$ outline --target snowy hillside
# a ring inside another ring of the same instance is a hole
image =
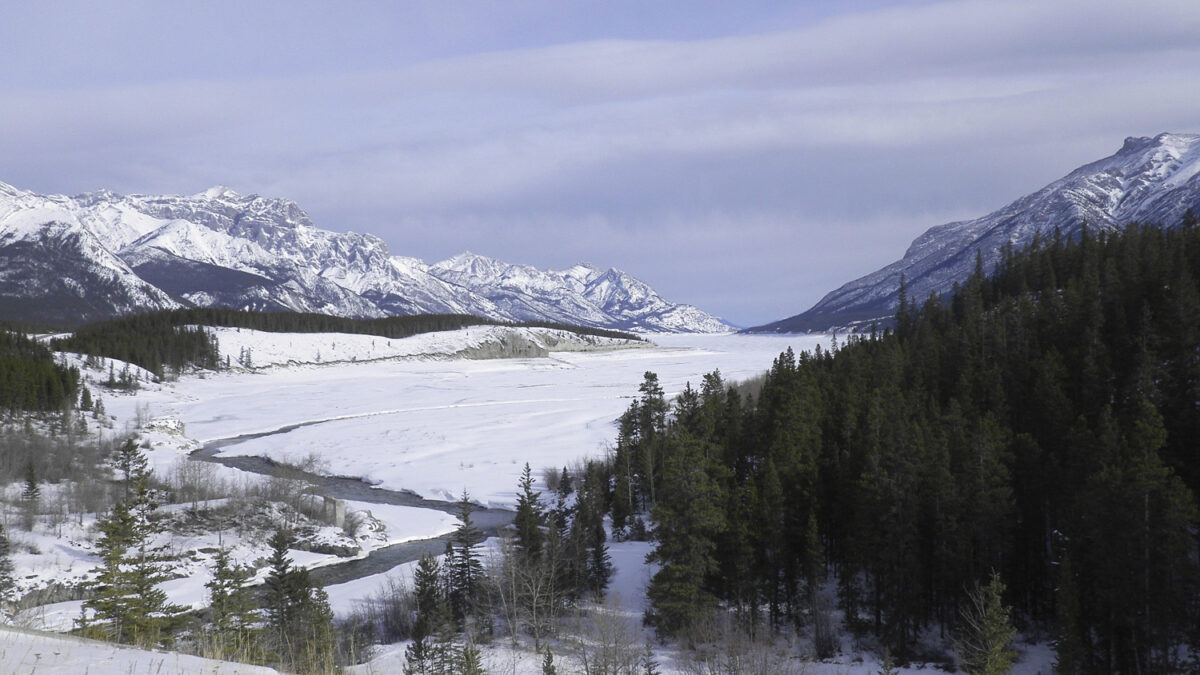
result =
[[[588,264],[581,264],[562,271],[542,270],[529,266],[508,264],[468,252],[431,266],[430,273],[449,283],[466,288],[490,301],[504,313],[518,320],[534,320],[545,318],[562,323],[589,325],[610,325],[627,330],[718,333],[728,331],[730,327],[692,306],[668,303],[644,283],[616,269],[603,270]]]
[[[391,255],[382,240],[369,234],[333,232],[315,227],[306,213],[293,201],[241,194],[220,186],[189,196],[122,196],[104,190],[72,197],[38,195],[0,183],[0,307],[8,318],[44,321],[76,321],[131,312],[190,305],[259,310],[288,310],[360,317],[438,313],[465,313],[512,321],[538,320],[647,332],[724,332],[729,327],[694,307],[669,303],[643,283],[622,272],[581,265],[562,272],[508,264],[467,254],[430,266],[416,259]]]
[[[1200,134],[1161,134],[1155,137],[1128,138],[1116,154],[1075,170],[1067,176],[980,219],[944,224],[930,229],[913,241],[901,260],[832,291],[805,313],[751,330],[755,332],[799,332],[866,323],[891,316],[897,306],[900,277],[905,275],[909,297],[922,302],[931,292],[948,293],[955,282],[965,280],[974,268],[976,252],[980,253],[986,270],[990,270],[1007,244],[1019,248],[1030,244],[1035,236],[1050,237],[1056,230],[1068,235],[1078,232],[1083,222],[1095,231],[1112,231],[1134,221],[1177,227],[1188,208],[1200,212]]]
[[[285,366],[364,362],[400,358],[450,358],[545,357],[551,351],[574,351],[650,347],[650,343],[633,340],[577,334],[569,331],[541,328],[517,328],[501,326],[476,326],[453,331],[424,333],[401,339],[390,339],[373,335],[332,333],[277,333],[235,328],[209,328],[217,340],[221,359],[232,366],[253,369]]]

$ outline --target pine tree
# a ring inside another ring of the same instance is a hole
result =
[[[424,674],[429,672],[433,646],[431,641],[448,617],[441,568],[436,557],[425,553],[419,561],[414,576],[414,597],[416,605],[416,616],[412,633],[412,642],[406,650],[406,660],[405,673],[412,675]]]
[[[21,493],[22,525],[26,531],[32,531],[36,520],[41,492],[34,460],[31,455],[26,464],[24,485]]]
[[[271,538],[272,551],[269,561],[270,571],[264,583],[264,604],[271,641],[277,654],[289,667],[323,672],[332,670],[334,645],[333,618],[326,593],[312,582],[307,569],[294,567],[287,553],[293,540],[289,531],[280,528]]]
[[[653,511],[655,548],[647,557],[648,561],[661,563],[661,567],[651,580],[646,593],[651,605],[645,618],[662,636],[674,636],[686,631],[716,603],[706,590],[706,577],[717,569],[714,554],[716,538],[724,527],[719,490],[706,471],[704,441],[685,437],[673,442],[665,467],[662,494]]]
[[[471,522],[470,514],[474,507],[469,500],[469,496],[465,490],[458,503],[458,516],[459,524],[448,543],[450,553],[446,560],[449,608],[457,626],[463,627],[467,617],[474,614],[481,601],[479,595],[482,589],[483,568],[479,556],[474,547],[483,540],[482,532]]]
[[[1016,655],[1012,645],[1016,635],[1010,616],[1011,609],[1003,604],[1004,586],[998,573],[993,572],[987,585],[975,589],[970,595],[968,604],[963,611],[961,617],[963,623],[957,646],[964,669],[971,675],[1005,675],[1011,671]]]
[[[1079,622],[1080,609],[1076,583],[1068,554],[1063,557],[1058,569],[1057,582],[1054,651],[1055,649],[1055,672],[1061,675],[1080,675],[1085,672],[1086,651],[1080,635]]]
[[[116,504],[107,516],[97,523],[101,536],[96,545],[102,563],[97,577],[88,584],[93,596],[84,602],[81,623],[86,632],[120,642],[126,642],[144,646],[168,643],[181,623],[184,608],[167,602],[167,595],[156,586],[170,578],[171,556],[166,545],[154,541],[163,529],[154,516],[158,505],[154,492],[149,486],[150,472],[145,467],[145,458],[131,458],[127,499]]]
[[[15,599],[15,580],[13,576],[13,565],[11,555],[11,543],[4,527],[0,523],[0,611],[6,610]]]
[[[466,640],[462,646],[458,649],[455,671],[455,675],[484,675],[480,651],[470,640]]]
[[[878,675],[900,675],[899,669],[897,667],[890,651],[885,649],[884,655]]]
[[[129,438],[121,445],[113,459],[114,467],[120,472],[124,489],[124,494],[127,499],[132,492],[134,483],[141,477],[148,477],[150,472],[148,460],[139,448],[135,439]]]
[[[641,666],[641,675],[660,675],[659,667],[650,642],[646,640],[640,664]]]
[[[542,670],[542,675],[557,675],[557,669],[555,665],[552,653],[548,645],[544,647],[543,653]]]
[[[218,657],[245,661],[254,659],[258,653],[259,632],[256,627],[259,617],[253,594],[245,584],[252,574],[248,568],[231,563],[228,549],[223,547],[218,550],[213,562],[212,578],[206,585],[210,593],[210,616],[206,631],[211,646]]]
[[[269,541],[271,553],[268,563],[270,571],[264,582],[263,603],[268,625],[274,634],[277,642],[284,642],[288,640],[287,632],[298,609],[293,603],[296,593],[292,563],[288,552],[293,538],[290,533],[283,529],[278,529]]]
[[[657,503],[657,487],[662,478],[663,453],[661,448],[666,430],[666,421],[668,406],[656,373],[647,371],[639,388],[640,397],[638,409],[638,451],[640,462],[640,484],[637,489],[643,500],[643,511]]]
[[[528,564],[540,558],[544,535],[542,529],[544,525],[544,511],[540,501],[540,493],[534,491],[530,465],[526,462],[519,484],[520,491],[518,497],[514,524],[516,528],[516,544],[522,555],[524,562]]]

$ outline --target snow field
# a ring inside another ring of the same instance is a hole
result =
[[[549,358],[489,360],[388,361],[274,370],[266,377],[242,373],[223,373],[203,379],[186,378],[174,385],[175,400],[165,401],[161,409],[185,422],[188,436],[204,441],[275,431],[293,425],[304,425],[287,432],[264,436],[223,448],[222,454],[267,456],[276,461],[297,463],[313,454],[320,458],[331,474],[362,477],[389,489],[407,489],[427,497],[453,500],[466,489],[475,501],[490,505],[512,505],[517,478],[526,461],[536,472],[603,454],[615,435],[613,423],[636,396],[645,371],[655,371],[669,396],[682,390],[687,381],[697,388],[704,373],[718,368],[729,382],[760,375],[784,348],[807,349],[828,341],[825,336],[715,336],[654,336],[665,348],[591,352],[552,352]]]
[[[389,339],[381,336],[340,333],[274,333],[245,329],[220,327],[207,329],[216,337],[222,362],[228,361],[231,367],[248,367],[252,369],[369,361],[405,358],[444,358],[464,350],[472,350],[515,338],[524,339],[544,347],[552,346],[564,348],[620,348],[642,345],[626,340],[594,336],[582,337],[566,331],[536,328],[516,328],[500,326],[474,326],[453,331],[424,333],[405,338]]]
[[[7,673],[28,673],[34,675],[79,675],[83,674],[160,675],[269,675],[279,672],[270,668],[218,661],[171,652],[152,651],[79,638],[33,633],[10,627],[0,627],[0,670]]]
[[[295,463],[311,457],[329,474],[363,476],[388,488],[409,489],[426,496],[456,499],[465,487],[478,502],[511,506],[518,477],[527,460],[536,472],[602,453],[614,435],[613,421],[629,406],[646,371],[655,371],[669,396],[717,367],[730,382],[760,374],[787,345],[801,351],[824,340],[818,337],[654,336],[659,348],[554,352],[547,358],[487,360],[445,358],[484,339],[485,330],[466,330],[394,341],[386,354],[387,339],[353,335],[290,335],[224,331],[221,341],[223,353],[248,348],[255,367],[264,362],[279,364],[267,370],[187,374],[172,382],[145,384],[134,392],[111,391],[95,385],[107,378],[107,366],[86,373],[109,416],[107,435],[135,429],[157,476],[169,479],[181,472],[200,473],[199,480],[243,486],[262,478],[217,464],[193,462],[186,456],[208,441],[302,425],[294,430],[227,446],[225,453],[262,455]],[[173,538],[171,545],[181,552],[180,578],[162,584],[171,602],[199,608],[206,600],[212,553],[219,546],[230,548],[235,562],[248,563],[267,555],[265,541],[246,541],[233,530]],[[17,555],[17,576],[79,580],[96,565],[89,533],[95,515],[61,526],[61,537],[41,526],[29,537],[28,554]],[[385,536],[361,542],[365,552],[392,543],[441,535],[454,529],[455,518],[441,511],[350,501],[348,511],[368,511],[387,526]],[[18,618],[24,625],[69,631],[80,612],[79,600],[37,607]],[[328,587],[334,609],[343,615],[387,583],[385,574]],[[649,576],[641,562],[645,552],[620,543],[612,550],[620,569],[637,570],[642,586]],[[337,556],[291,551],[295,564],[310,567],[339,563]],[[314,356],[305,350],[330,349],[338,364],[286,366]],[[640,587],[624,587],[619,573],[613,596],[641,600]],[[220,506],[216,503],[170,505],[168,511]],[[622,610],[640,622],[641,607]],[[388,574],[410,573],[404,565]]]

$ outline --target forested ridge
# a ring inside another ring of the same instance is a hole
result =
[[[0,407],[11,410],[52,411],[60,409],[74,400],[80,377],[77,369],[64,367],[56,362],[50,349],[24,335],[0,328]]]
[[[286,312],[255,312],[216,308],[192,308],[144,313],[93,323],[79,328],[71,336],[52,340],[53,349],[109,357],[136,364],[160,376],[169,368],[177,371],[189,366],[216,370],[220,365],[217,346],[212,336],[198,327],[205,326],[233,327],[272,332],[309,333],[342,333],[374,335],[390,339],[398,339],[429,332],[457,330],[465,327],[483,325],[550,328],[588,335],[637,340],[636,336],[623,332],[542,322],[506,323],[472,315],[450,314],[399,316],[374,319],[355,319],[321,314]]]
[[[921,658],[929,635],[954,635],[970,589],[998,573],[1018,628],[1054,641],[1059,672],[1194,672],[1200,647],[1200,612],[1197,499],[1200,473],[1200,229],[1187,222],[1176,230],[1134,224],[1119,234],[1038,240],[1027,251],[1006,250],[993,275],[986,277],[981,264],[950,300],[932,297],[919,304],[902,295],[894,329],[854,337],[830,350],[779,356],[761,381],[732,388],[715,372],[668,404],[654,374],[648,372],[639,397],[622,417],[612,460],[611,511],[616,532],[632,536],[648,513],[660,568],[650,584],[647,620],[666,635],[684,635],[718,607],[733,612],[748,630],[804,631],[820,653],[833,650],[830,626],[835,606],[843,610],[847,629],[874,636],[895,655]]]

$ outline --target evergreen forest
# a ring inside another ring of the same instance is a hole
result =
[[[1006,250],[990,277],[977,260],[976,273],[949,298],[908,299],[903,287],[895,325],[813,353],[782,353],[762,379],[730,387],[715,371],[668,404],[654,374],[647,373],[638,397],[622,417],[611,461],[609,505],[616,536],[636,537],[645,527],[657,545],[650,558],[661,565],[650,583],[647,619],[661,635],[685,638],[717,610],[730,612],[749,633],[804,631],[822,656],[836,650],[835,616],[858,636],[871,637],[899,659],[925,658],[930,636],[956,636],[972,603],[970,589],[986,586],[1001,595],[1018,629],[1054,643],[1058,672],[1194,672],[1200,661],[1200,611],[1197,498],[1200,473],[1200,228],[1186,224],[1176,230],[1135,224],[1116,234],[1045,237],[1024,251]]]
[[[46,412],[59,410],[73,402],[78,388],[80,375],[77,369],[64,367],[56,362],[50,349],[44,345],[19,333],[0,330],[0,407],[13,411],[21,410]]]

